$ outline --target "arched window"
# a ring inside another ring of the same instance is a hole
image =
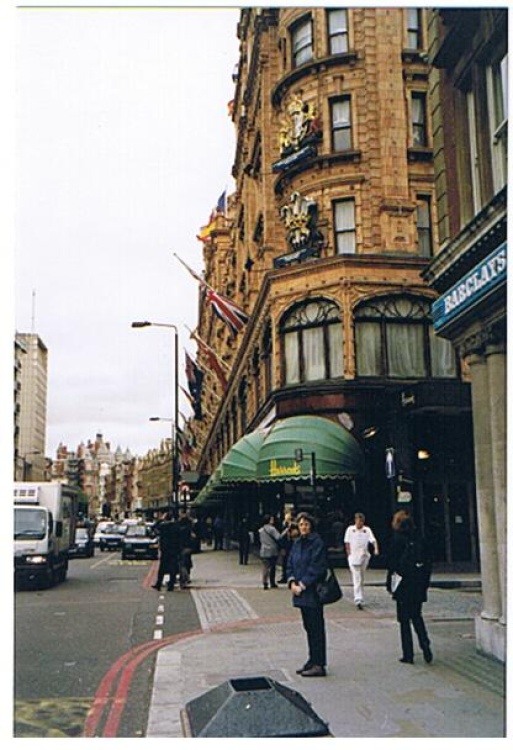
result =
[[[283,320],[281,326],[282,349],[284,353],[285,375],[285,384],[291,384],[336,378],[343,376],[342,328],[339,308],[334,302],[324,299],[317,299],[298,304]]]
[[[384,298],[376,298],[357,307],[354,314],[355,328],[356,367],[358,377],[393,377],[402,378],[457,377],[456,359],[452,345],[446,340],[434,335],[430,315],[430,301],[421,298],[406,296],[393,296]]]

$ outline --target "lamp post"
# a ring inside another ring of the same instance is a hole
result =
[[[131,324],[132,328],[157,327],[168,328],[174,330],[174,426],[174,433],[172,459],[172,496],[175,516],[177,517],[179,504],[178,491],[178,449],[176,437],[176,427],[178,423],[178,355],[179,349],[177,325],[165,323],[156,323],[148,321],[138,321]]]

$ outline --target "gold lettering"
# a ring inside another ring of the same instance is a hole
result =
[[[301,467],[296,461],[292,461],[291,466],[279,465],[276,459],[271,459],[270,464],[270,475],[273,476],[301,475]]]

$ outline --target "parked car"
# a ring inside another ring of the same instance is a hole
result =
[[[94,544],[95,548],[100,546],[100,542],[106,529],[110,528],[114,525],[114,521],[101,521],[97,523],[93,539]]]
[[[142,524],[128,526],[126,533],[123,538],[121,544],[121,557],[124,560],[130,557],[135,558],[144,558],[157,559],[159,546],[157,538],[146,525]]]
[[[68,554],[72,557],[90,557],[94,556],[94,541],[89,527],[77,527],[75,531],[74,543],[71,547]]]
[[[127,527],[121,524],[113,524],[103,531],[100,537],[99,545],[101,551],[110,550],[116,550],[120,549],[123,537],[126,533]]]

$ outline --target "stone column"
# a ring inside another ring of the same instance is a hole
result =
[[[469,359],[471,374],[471,386],[475,451],[476,486],[480,547],[480,554],[483,600],[482,620],[498,621],[501,611],[498,569],[497,534],[494,501],[493,461],[488,372],[485,357],[473,353]]]
[[[507,593],[506,582],[507,560],[507,507],[505,470],[506,460],[506,363],[505,345],[501,344],[487,346],[486,350],[489,390],[492,458],[495,516],[497,535],[498,569],[501,604],[500,622],[505,625],[507,621]]]

